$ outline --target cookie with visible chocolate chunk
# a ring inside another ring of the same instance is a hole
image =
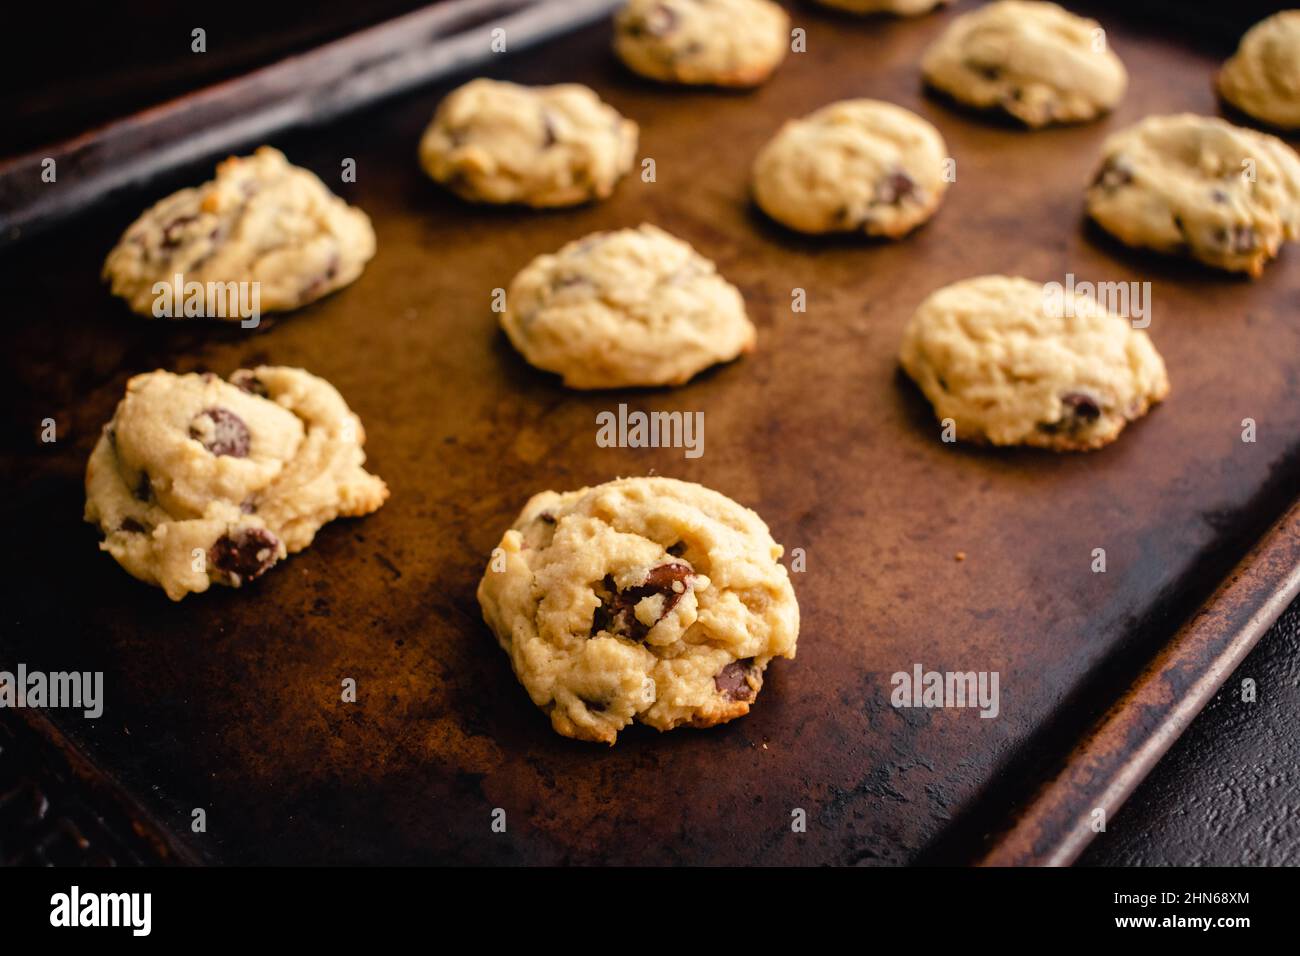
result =
[[[931,217],[949,186],[947,148],[938,130],[919,116],[893,104],[866,98],[832,103],[803,118],[786,122],[755,158],[752,176],[755,201],[769,216],[787,226],[805,233],[863,232],[872,236],[899,238]]]
[[[320,527],[337,517],[363,515],[377,510],[389,495],[385,482],[364,470],[364,430],[336,390],[325,381],[298,368],[263,367],[235,372],[227,382],[211,374],[176,375],[161,370],[132,377],[112,420],[105,427],[87,464],[85,518],[104,532],[102,547],[136,578],[161,587],[173,601],[206,589],[214,582],[237,587],[257,578],[284,557],[308,547]]]
[[[543,492],[533,497],[501,540],[476,592],[483,615],[533,702],[547,713],[555,730],[566,737],[613,744],[621,730],[636,721],[664,731],[681,726],[709,727],[745,715],[755,701],[771,659],[795,656],[799,624],[799,608],[778,545],[759,516],[721,494],[696,484],[660,477],[622,479],[568,493]]]
[[[1063,287],[1050,288],[1026,279],[994,275],[963,280],[933,292],[919,307],[906,327],[900,353],[901,366],[927,396],[938,420],[952,419],[958,439],[1002,445],[1027,445],[1059,451],[1093,450],[1112,442],[1127,425],[1169,394],[1166,367],[1147,334],[1094,300]]]
[[[1300,130],[1300,9],[1282,11],[1256,24],[1244,36],[1236,53],[1226,62],[1217,79],[1218,90],[1226,101],[1255,119],[1284,130]]]
[[[480,78],[455,89],[440,103],[419,144],[419,161],[428,175],[466,200],[497,204],[521,204],[539,208],[571,206],[610,196],[617,181],[633,166],[638,138],[637,124],[621,115],[586,86],[573,84],[534,87]]]
[[[637,73],[659,81],[682,84],[745,87],[761,84],[783,60],[790,45],[790,20],[783,8],[769,0],[629,0],[615,17],[614,49],[627,66]]]
[[[375,235],[367,215],[336,196],[310,171],[291,165],[280,151],[264,146],[248,157],[231,157],[217,165],[216,178],[198,187],[184,189],[157,202],[130,226],[104,262],[103,277],[135,313],[151,317],[187,318],[185,311],[173,305],[169,315],[155,307],[161,300],[155,286],[161,282],[172,286],[178,273],[186,284],[255,284],[261,312],[288,311],[316,300],[356,280],[376,250]],[[204,302],[204,316],[232,320],[247,318],[236,310]]]
[[[1091,120],[1115,107],[1127,88],[1127,73],[1120,59],[1110,48],[1100,23],[1074,14],[1053,3],[1036,0],[999,0],[957,17],[922,57],[922,72],[929,86],[971,107],[1003,112],[1032,128]]]
[[[567,387],[585,389],[682,384],[706,368],[752,350],[756,334],[739,291],[718,273],[715,266],[687,243],[648,223],[637,228],[595,233],[567,244],[555,253],[539,256],[518,273],[510,284],[500,322],[512,344],[533,366],[561,375]]]
[[[1188,256],[1213,267],[1258,277],[1285,241],[1300,238],[1300,154],[1278,138],[1210,117],[1184,114],[1150,117],[1109,137],[1102,148],[1102,163],[1087,193],[1087,213],[1104,229],[1128,245]]]

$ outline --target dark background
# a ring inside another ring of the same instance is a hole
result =
[[[330,0],[301,6],[229,0],[218,6],[135,0],[111,5],[74,4],[23,11],[33,19],[0,32],[0,119],[6,132],[0,144],[0,158],[25,152],[190,90],[228,78],[417,7],[413,0],[372,0],[363,5]],[[1281,618],[1082,858],[1083,865],[1300,864],[1300,614],[1298,601]],[[1244,27],[1287,3],[1207,0],[1120,3],[1127,14],[1150,18],[1228,55]],[[208,53],[190,52],[190,31],[196,26],[207,30]],[[1240,688],[1245,677],[1257,682],[1257,702],[1243,703]],[[1106,5],[1074,4],[1082,11]]]

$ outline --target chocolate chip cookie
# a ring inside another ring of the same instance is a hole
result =
[[[769,216],[787,226],[805,233],[862,232],[872,236],[899,238],[929,218],[940,203],[949,181],[947,148],[938,131],[921,117],[897,105],[870,99],[857,99],[832,103],[799,120],[787,121],[755,158],[752,177],[755,201]]]
[[[590,88],[576,84],[534,87],[477,78],[449,94],[440,104],[420,143],[420,162],[428,175],[468,201],[548,207],[570,206],[606,197],[634,163],[639,127],[603,101]]]
[[[281,152],[265,145],[248,157],[232,157],[217,165],[216,178],[198,187],[184,189],[156,203],[128,228],[104,262],[103,277],[134,312],[148,317],[195,318],[194,311],[177,308],[177,295],[165,309],[156,284],[176,285],[174,276],[181,275],[183,286],[236,283],[255,289],[260,312],[287,311],[309,303],[356,280],[375,251],[375,236],[367,215],[331,193],[312,172],[289,164]],[[199,316],[237,320],[248,317],[226,306],[228,299],[213,303],[204,299]]]
[[[1000,0],[956,18],[922,58],[922,69],[927,84],[956,100],[979,109],[999,110],[1032,127],[1091,120],[1113,108],[1123,96],[1127,85],[1126,69],[1107,43],[1104,32],[1096,21],[1074,15],[1056,4],[1034,0]]]
[[[1103,162],[1086,196],[1089,215],[1110,233],[1129,245],[1189,256],[1216,268],[1258,277],[1285,241],[1300,238],[1300,155],[1274,136],[1232,125],[1218,118],[1182,114],[1150,117],[1109,137],[1103,147]]]
[[[1094,300],[1059,285],[1055,291],[1027,279],[992,275],[963,280],[934,292],[919,306],[906,328],[900,353],[901,365],[933,405],[937,419],[952,421],[956,438],[999,445],[1027,445],[1059,451],[1092,450],[1114,441],[1124,427],[1166,396],[1169,389],[1165,366],[1147,334]]]
[[[915,16],[928,13],[937,8],[948,4],[953,0],[816,0],[823,6],[860,14],[886,13],[902,16]]]
[[[500,321],[513,346],[534,366],[561,375],[566,386],[581,389],[681,384],[711,365],[733,359],[754,347],[755,331],[738,290],[718,274],[714,265],[683,241],[654,226],[645,223],[638,228],[595,233],[533,260],[511,281]]]
[[[206,589],[214,582],[237,587],[261,576],[279,560],[308,546],[321,526],[339,516],[359,516],[378,510],[389,494],[384,481],[362,469],[364,434],[360,421],[330,384],[300,369],[266,366],[234,373],[228,382],[208,373],[178,375],[159,370],[131,378],[125,396],[95,446],[86,470],[86,520],[99,526],[106,539],[99,545],[137,579],[162,587],[172,601]]]
[[[1227,61],[1218,76],[1218,89],[1225,100],[1253,118],[1278,128],[1290,130],[1300,129],[1300,9],[1282,11],[1258,23],[1245,34],[1235,55]]]
[[[745,715],[756,698],[773,657],[795,657],[800,611],[786,570],[780,561],[783,551],[757,514],[708,488],[666,477],[622,479],[564,494],[549,491],[534,495],[502,539],[477,590],[482,613],[534,703],[547,713],[555,730],[564,736],[613,744],[619,731],[636,721],[664,731],[685,725],[705,728]]]
[[[636,73],[659,81],[684,84],[747,87],[762,83],[783,60],[790,45],[790,19],[782,8],[769,0],[630,0],[616,15],[614,48],[626,65]]]

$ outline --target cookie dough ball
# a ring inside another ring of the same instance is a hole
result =
[[[1087,211],[1098,224],[1125,243],[1166,253],[1189,255],[1210,266],[1257,277],[1285,240],[1300,239],[1300,156],[1280,139],[1214,118],[1183,114],[1150,117],[1109,137],[1103,146],[1103,163],[1087,193]]]
[[[636,720],[664,732],[683,725],[708,727],[746,715],[762,686],[765,669],[774,657],[794,658],[799,626],[798,605],[777,544],[758,515],[713,490],[672,478],[626,478],[568,493],[543,492],[532,498],[504,537],[476,592],[485,618],[533,702],[547,713],[555,730],[564,736],[613,744],[619,731]]]
[[[951,0],[817,0],[821,5],[854,13],[861,14],[887,13],[902,16],[915,16],[924,14],[951,2]]]
[[[1127,72],[1119,59],[1110,49],[1098,22],[1075,15],[1054,4],[1024,0],[1000,0],[956,18],[941,37],[926,52],[921,65],[925,79],[933,88],[975,108],[1001,110],[1031,127],[1091,120],[1113,108],[1122,98],[1127,85]]]
[[[869,236],[900,237],[931,217],[947,189],[948,150],[938,131],[921,117],[899,106],[868,98],[832,103],[799,120],[788,121],[757,155],[752,172],[755,201],[769,216],[787,226],[805,233],[864,232]]]
[[[289,164],[281,152],[265,145],[248,157],[231,157],[217,165],[216,178],[196,188],[186,188],[156,203],[132,224],[105,260],[103,277],[136,314],[161,317],[156,282],[172,284],[179,273],[185,282],[257,284],[261,312],[286,311],[305,305],[356,280],[375,251],[375,234],[365,213],[332,194],[312,172]],[[239,320],[248,316],[210,301],[204,309],[205,317]],[[183,311],[174,308],[168,317],[185,318]]]
[[[1002,445],[1027,445],[1059,451],[1092,450],[1112,442],[1124,427],[1166,396],[1170,388],[1164,364],[1146,333],[1094,300],[1059,285],[1053,288],[1021,278],[986,276],[961,281],[934,292],[921,304],[906,327],[900,354],[901,364],[932,404],[938,420],[952,419],[959,439]]]
[[[654,226],[646,223],[637,228],[595,233],[533,260],[511,281],[500,323],[514,346],[533,366],[561,375],[566,386],[581,389],[682,384],[707,367],[733,359],[754,347],[755,331],[738,290],[718,274],[714,265],[683,241]]]
[[[1224,99],[1251,117],[1276,127],[1289,130],[1300,129],[1300,10],[1286,10],[1278,13],[1258,23],[1245,34],[1235,55],[1225,64],[1218,77],[1218,88]]]
[[[384,481],[362,469],[364,434],[361,424],[332,385],[298,368],[262,367],[234,372],[229,382],[210,374],[173,374],[161,370],[135,376],[92,453],[86,472],[86,520],[99,526],[106,539],[100,544],[135,578],[162,587],[172,601],[206,589],[214,582],[237,587],[260,576],[285,556],[308,547],[320,527],[337,517],[365,515],[378,509],[389,495]]]
[[[466,200],[499,204],[522,204],[538,208],[570,206],[609,196],[618,180],[633,166],[639,127],[603,101],[589,88],[576,84],[534,87],[477,78],[449,94],[440,104],[420,143],[420,162],[428,175]]]
[[[616,16],[614,48],[626,65],[638,74],[663,82],[739,87],[761,84],[783,60],[790,45],[790,21],[784,9],[769,0],[630,0]]]

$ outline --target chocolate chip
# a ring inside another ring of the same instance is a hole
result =
[[[248,514],[256,513],[257,509],[257,505],[255,499],[251,497],[242,501],[240,507],[241,513]]]
[[[1081,392],[1072,392],[1061,396],[1061,402],[1075,418],[1090,422],[1094,421],[1100,417],[1102,411],[1099,403],[1091,396]]]
[[[150,477],[147,472],[141,471],[134,493],[135,497],[142,502],[149,502],[152,498],[152,486]]]
[[[612,575],[606,575],[597,591],[601,604],[594,610],[591,631],[592,636],[602,631],[639,640],[645,637],[650,628],[636,617],[635,608],[640,601],[655,595],[662,595],[664,599],[659,619],[667,615],[690,588],[694,573],[688,564],[674,562],[657,566],[649,571],[643,584],[618,591]]]
[[[190,437],[199,440],[213,455],[240,458],[247,457],[250,445],[250,433],[244,421],[232,411],[219,406],[215,406],[200,413],[192,422],[189,429]]]
[[[1217,203],[1223,204],[1228,202],[1229,198],[1228,193],[1221,189],[1216,188],[1211,191],[1212,199]]]
[[[184,226],[198,218],[197,214],[190,214],[177,217],[162,228],[162,247],[167,248],[174,248],[180,244],[181,240],[180,234]]]
[[[973,61],[967,61],[967,67],[984,79],[992,81],[999,79],[1002,74],[1001,68],[995,65],[978,63]]]
[[[229,382],[247,393],[264,397],[268,397],[268,391],[265,385],[252,370],[240,369],[232,373]]]
[[[669,554],[675,557],[681,557],[685,552],[687,548],[686,542],[679,541],[665,549]]]
[[[1132,171],[1121,158],[1111,158],[1106,161],[1098,172],[1093,182],[1093,186],[1099,186],[1108,191],[1112,191],[1132,183],[1133,179]]]
[[[888,204],[898,204],[914,195],[916,190],[916,184],[912,178],[902,171],[895,171],[877,185],[875,197],[877,202]]]
[[[214,566],[231,577],[235,584],[253,580],[260,576],[278,561],[279,540],[274,534],[262,528],[246,528],[223,536],[208,551],[208,558]]]
[[[548,525],[555,525],[557,520],[554,515],[548,512],[542,512],[538,517],[539,520]]]
[[[755,670],[752,657],[728,663],[714,678],[715,686],[718,692],[732,701],[752,702],[756,696],[756,692],[747,679]]]
[[[606,710],[607,706],[604,702],[589,700],[585,698],[579,698],[587,709],[593,713],[602,713]]]
[[[543,110],[541,115],[542,119],[543,135],[542,149],[547,149],[554,145],[558,142],[557,132],[551,115],[548,111]]]
[[[145,533],[147,530],[144,524],[132,517],[127,517],[121,523],[119,527],[120,531],[131,533]]]

